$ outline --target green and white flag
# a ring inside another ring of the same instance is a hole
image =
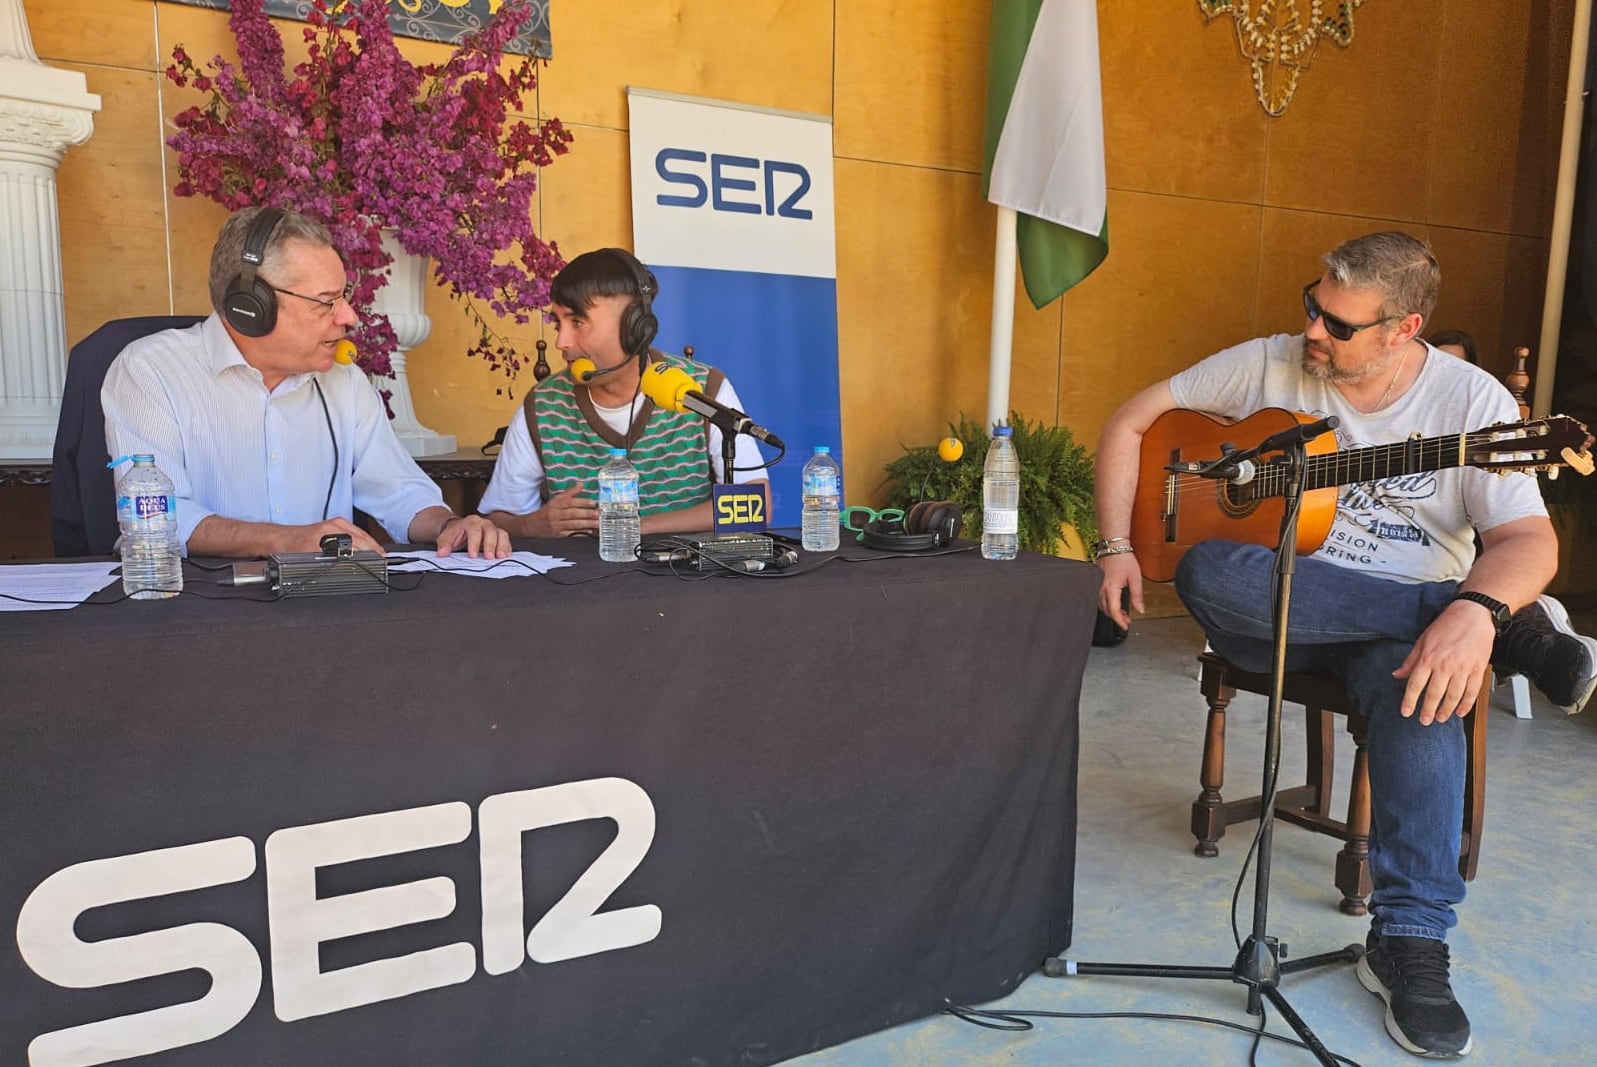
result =
[[[1035,307],[1042,308],[1090,274],[1108,254],[1108,233],[1102,109],[1095,0],[993,0],[984,161],[984,193],[991,202],[1017,211],[1017,244],[1026,290]]]

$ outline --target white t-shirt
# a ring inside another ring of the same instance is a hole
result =
[[[1278,335],[1251,340],[1218,353],[1171,378],[1169,387],[1178,406],[1239,420],[1268,406],[1340,419],[1336,440],[1340,450],[1398,443],[1413,436],[1432,437],[1465,433],[1519,420],[1517,405],[1504,386],[1481,368],[1426,346],[1426,359],[1414,384],[1390,406],[1368,415],[1355,410],[1332,384],[1302,372],[1302,335]],[[1331,563],[1404,582],[1463,580],[1474,560],[1474,533],[1530,516],[1547,515],[1536,480],[1527,471],[1498,474],[1475,468],[1455,468],[1342,486],[1332,530],[1314,556]]]

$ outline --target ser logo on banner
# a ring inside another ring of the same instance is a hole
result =
[[[713,211],[755,214],[765,215],[804,220],[813,219],[813,210],[798,206],[811,188],[811,175],[802,164],[777,160],[669,147],[660,150],[655,156],[655,171],[664,182],[693,190],[691,194],[658,194],[655,203],[668,207],[700,208],[709,203]]]
[[[207,971],[213,983],[199,999],[40,1034],[29,1045],[30,1067],[84,1067],[215,1039],[243,1021],[259,997],[264,977],[259,951],[237,927],[201,922],[93,941],[80,940],[74,927],[89,909],[245,881],[256,872],[256,845],[244,836],[76,863],[45,878],[28,897],[17,919],[17,943],[24,961],[41,977],[64,988],[92,989],[192,969]],[[328,970],[320,965],[321,946],[331,941],[444,918],[456,911],[455,881],[443,876],[326,897],[317,895],[318,870],[361,860],[462,843],[472,832],[472,808],[458,801],[277,830],[265,841],[265,897],[275,1015],[286,1023],[468,981],[477,970],[477,953],[467,941],[438,945],[405,955]],[[640,865],[655,836],[655,809],[646,791],[627,779],[601,778],[491,795],[478,806],[482,969],[493,976],[517,971],[527,960],[548,964],[648,943],[661,933],[662,910],[652,903],[600,912],[607,900]],[[523,923],[523,835],[541,828],[594,819],[614,820],[617,835],[528,932]]]

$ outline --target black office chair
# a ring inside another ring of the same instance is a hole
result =
[[[54,444],[51,486],[51,536],[56,557],[110,555],[119,531],[115,511],[113,473],[105,466],[109,461],[100,393],[108,368],[120,352],[132,341],[165,329],[184,328],[201,321],[200,316],[152,316],[111,320],[72,347],[68,362],[61,412]]]

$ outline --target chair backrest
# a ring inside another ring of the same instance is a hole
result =
[[[150,316],[109,321],[72,347],[68,362],[60,418],[54,444],[51,486],[51,536],[56,557],[107,555],[112,551],[118,531],[115,510],[113,473],[105,467],[109,460],[100,394],[103,381],[113,361],[130,342],[165,329],[184,328],[201,321],[201,316]]]

